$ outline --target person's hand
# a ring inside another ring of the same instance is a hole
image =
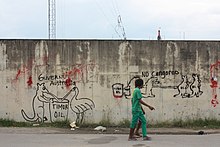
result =
[[[155,110],[155,108],[151,106],[149,106],[150,111],[151,110]]]

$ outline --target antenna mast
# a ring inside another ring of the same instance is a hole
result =
[[[56,37],[56,0],[48,0],[48,29],[49,33],[48,31],[49,37],[48,35],[49,39],[55,39]]]

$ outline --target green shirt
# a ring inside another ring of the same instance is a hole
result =
[[[141,92],[139,88],[135,88],[133,92],[132,98],[131,102],[132,100],[132,109],[133,113],[135,111],[142,111],[140,102],[139,101],[141,100],[142,96]]]

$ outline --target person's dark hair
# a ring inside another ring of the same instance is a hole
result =
[[[135,80],[135,87],[139,87],[143,86],[143,80],[139,78],[140,79]]]

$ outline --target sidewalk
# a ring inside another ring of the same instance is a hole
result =
[[[185,135],[194,135],[199,134],[197,135],[210,134],[220,134],[220,129],[202,129],[204,130],[198,129],[193,130],[195,129],[176,128],[147,128],[148,134],[155,134],[178,135],[184,134]],[[80,128],[73,131],[70,131],[70,132],[75,134],[75,133],[92,134],[96,134],[100,133],[105,134],[128,134],[129,132],[129,128],[106,128],[106,131],[102,132],[103,131],[96,131],[91,128]]]
[[[80,128],[73,130],[72,130],[69,128],[61,128],[41,127],[29,127],[25,128],[19,127],[0,127],[0,133],[3,134],[3,133],[10,134],[16,134],[20,133],[25,134],[128,134],[129,132],[129,128],[106,128],[106,131],[97,131],[93,129],[95,128]],[[149,134],[159,134],[174,135],[178,135],[182,134],[187,135],[194,135],[199,134],[197,135],[210,134],[220,134],[220,129],[199,129],[193,130],[195,129],[176,128],[149,128],[147,129]]]

